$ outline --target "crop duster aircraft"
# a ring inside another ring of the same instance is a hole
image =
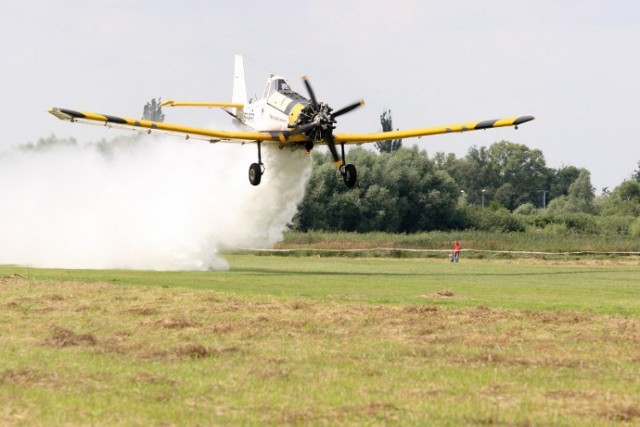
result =
[[[210,142],[256,143],[258,161],[249,166],[249,181],[253,186],[259,185],[265,169],[261,154],[261,144],[269,144],[296,149],[301,148],[309,152],[317,145],[327,145],[347,187],[354,187],[357,177],[356,166],[346,163],[344,146],[348,144],[359,144],[395,139],[400,139],[509,126],[513,126],[517,129],[520,124],[533,120],[534,116],[522,116],[430,127],[374,133],[334,133],[337,118],[363,105],[363,99],[336,110],[332,109],[328,104],[318,101],[307,77],[302,77],[308,98],[294,91],[288,81],[280,76],[272,75],[268,78],[262,98],[249,103],[247,96],[242,55],[235,55],[235,61],[233,93],[231,102],[191,102],[165,101],[160,105],[168,107],[218,107],[230,114],[237,130],[218,130],[152,121],[59,108],[53,108],[48,111],[60,119],[73,122],[103,125],[110,128],[124,128],[150,133],[161,133],[181,136],[186,139],[198,139]]]

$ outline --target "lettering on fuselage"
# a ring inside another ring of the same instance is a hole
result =
[[[278,117],[272,114],[269,114],[269,118],[276,121],[283,123],[287,123],[287,120],[282,117]]]

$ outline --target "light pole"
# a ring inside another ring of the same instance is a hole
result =
[[[482,195],[482,208],[485,208],[485,195],[486,189],[482,189],[481,191]]]

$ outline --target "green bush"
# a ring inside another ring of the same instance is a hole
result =
[[[566,225],[563,223],[549,223],[543,228],[543,232],[546,234],[551,235],[563,235],[567,233],[568,231]]]
[[[470,223],[475,229],[485,231],[512,232],[524,232],[526,229],[526,222],[518,216],[512,214],[505,209],[494,210],[490,209],[467,208],[467,214]]]
[[[554,219],[554,215],[550,214],[545,210],[540,210],[537,214],[528,216],[527,220],[530,225],[540,229],[545,229],[548,225],[555,224]]]
[[[531,203],[526,203],[519,206],[515,209],[513,213],[515,214],[522,215],[530,215],[535,214],[536,210],[535,206]]]
[[[568,230],[578,233],[587,234],[598,234],[599,228],[594,216],[586,213],[570,213],[566,214],[562,214],[557,216],[564,224]]]
[[[637,218],[630,224],[629,229],[629,234],[633,237],[640,237],[640,218]]]
[[[603,216],[601,217],[597,217],[597,221],[599,228],[600,234],[609,235],[630,235],[630,228],[634,220],[634,217],[626,216]]]

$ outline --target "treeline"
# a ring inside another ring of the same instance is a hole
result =
[[[571,166],[553,168],[547,167],[542,151],[502,140],[488,147],[472,147],[464,157],[458,158],[453,154],[438,153],[430,158],[426,152],[414,147],[379,154],[362,148],[353,149],[348,154],[348,161],[357,165],[359,178],[355,188],[348,190],[336,176],[337,172],[329,155],[314,151],[312,176],[307,185],[307,191],[291,227],[302,232],[307,230],[409,233],[424,231],[441,230],[535,231],[554,233],[569,231],[594,234],[640,235],[640,167],[631,177],[612,190],[605,189],[597,197],[588,170]]]
[[[348,161],[358,166],[358,182],[355,188],[348,189],[340,178],[329,153],[313,152],[313,167],[304,198],[290,228],[297,231],[323,231],[413,233],[428,231],[468,230],[562,234],[567,232],[587,234],[640,236],[640,162],[629,178],[611,190],[605,188],[597,196],[588,170],[571,166],[547,168],[542,151],[502,140],[488,147],[472,147],[464,157],[458,158],[453,154],[438,153],[431,157],[417,147],[401,148],[399,142],[378,153],[359,147],[348,152]],[[18,149],[30,151],[46,150],[61,146],[78,146],[74,138],[60,139],[53,135],[22,146]],[[122,134],[110,140],[104,139],[94,144],[104,155],[109,155],[115,147],[139,139],[138,135]]]

